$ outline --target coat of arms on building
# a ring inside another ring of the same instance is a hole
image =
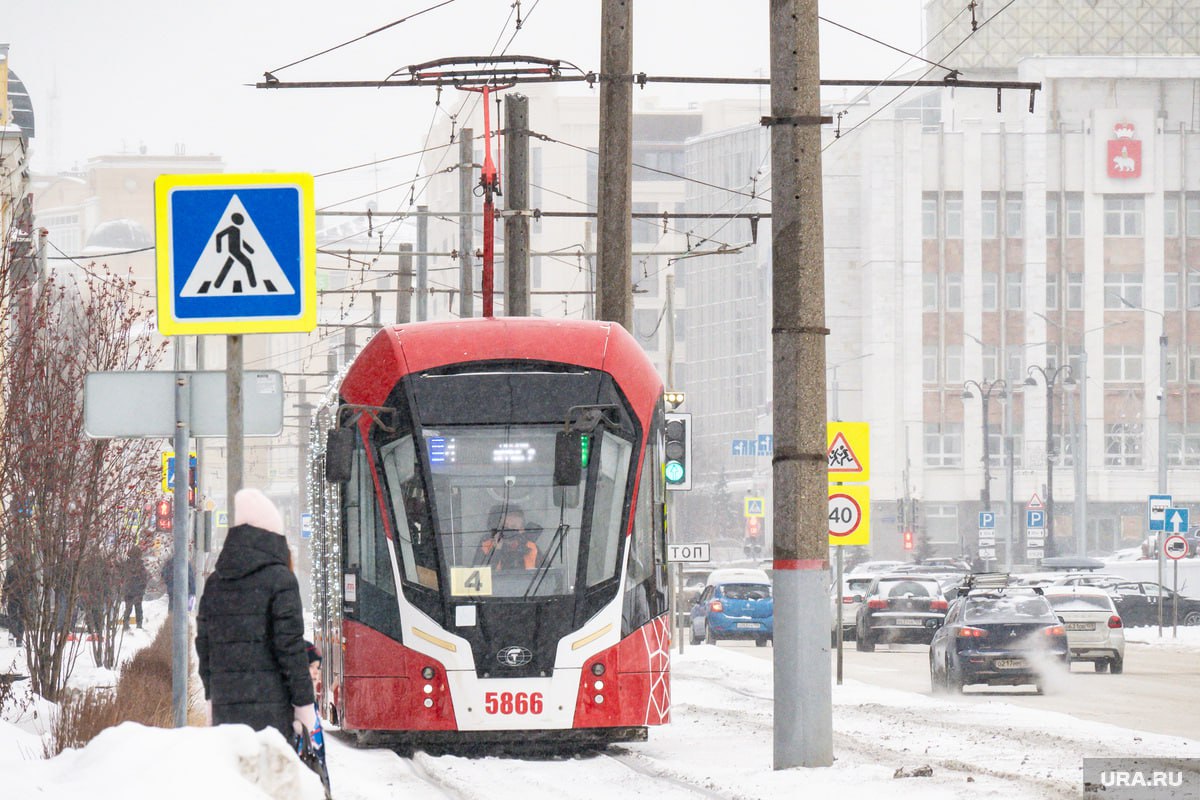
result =
[[[1142,168],[1142,141],[1134,138],[1135,128],[1131,122],[1119,122],[1114,125],[1112,138],[1107,142],[1107,175],[1112,178],[1124,179],[1140,177]]]

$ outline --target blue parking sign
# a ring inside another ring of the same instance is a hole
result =
[[[989,511],[981,511],[978,516],[978,527],[981,529],[995,529],[995,512]]]
[[[1046,527],[1046,519],[1044,510],[1026,510],[1026,527],[1032,529],[1042,529]]]

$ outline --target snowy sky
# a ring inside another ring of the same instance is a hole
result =
[[[249,88],[264,73],[438,4],[439,0],[361,0],[333,4],[311,0],[213,0],[183,4],[146,0],[44,0],[32,3],[0,0],[0,40],[11,44],[10,63],[32,94],[38,129],[33,163],[39,172],[69,168],[99,154],[121,152],[173,153],[179,143],[191,154],[215,153],[225,158],[228,171],[295,170],[315,173],[420,149],[436,109],[433,89],[385,89],[268,91]],[[756,76],[768,74],[768,0],[737,3],[719,0],[640,0],[634,4],[634,70],[657,74]],[[330,54],[278,72],[280,80],[380,79],[407,65],[453,55],[475,55],[503,49],[514,31],[512,0],[452,0],[448,4]],[[521,0],[524,25],[507,52],[565,59],[587,70],[599,70],[599,0]],[[920,0],[861,0],[855,3],[822,2],[823,15],[909,50],[921,46]],[[881,78],[905,60],[901,55],[822,23],[822,68],[824,77]],[[758,88],[663,86],[660,95],[670,103],[759,92]],[[389,178],[358,173],[362,183]],[[459,103],[461,95],[450,91],[447,102]],[[393,167],[411,175],[412,163]],[[580,85],[563,91],[588,91]]]

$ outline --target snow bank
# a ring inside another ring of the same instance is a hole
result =
[[[167,795],[176,800],[322,800],[324,794],[318,777],[300,762],[278,731],[256,732],[244,725],[204,728],[156,729],[129,722],[103,731],[81,750],[68,750],[50,760],[21,760],[7,757],[22,741],[8,731],[13,726],[0,726],[0,762],[3,766],[6,797],[37,797],[46,800],[73,800],[83,796],[93,800],[160,800]]]
[[[1200,626],[1179,626],[1176,635],[1172,635],[1172,628],[1169,623],[1164,625],[1162,636],[1158,636],[1158,626],[1143,626],[1125,629],[1126,643],[1134,643],[1184,651],[1193,651],[1200,650]]]

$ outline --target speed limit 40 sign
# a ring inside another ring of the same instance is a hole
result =
[[[829,544],[833,546],[856,545],[866,545],[870,543],[870,497],[869,486],[830,485],[828,495]]]

